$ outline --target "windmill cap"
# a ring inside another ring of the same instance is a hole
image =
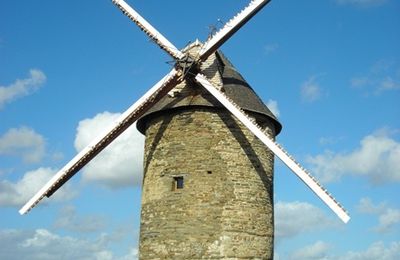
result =
[[[214,63],[209,66],[214,67],[214,72],[218,71],[221,76],[224,93],[234,102],[247,112],[249,112],[267,120],[271,120],[275,127],[275,135],[279,134],[282,128],[281,124],[267,106],[261,100],[228,59],[223,55],[221,51],[217,51],[215,54],[216,58]],[[207,92],[202,92],[202,93],[195,95],[176,94],[176,96],[166,95],[140,118],[137,123],[137,129],[144,134],[146,129],[146,122],[149,116],[170,110],[185,109],[192,107],[206,107],[223,108],[223,105],[218,102],[212,95]]]

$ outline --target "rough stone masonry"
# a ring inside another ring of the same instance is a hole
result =
[[[239,122],[210,95],[190,81],[186,81],[173,93],[162,100],[150,111],[138,121],[138,129],[146,135],[139,253],[142,259],[272,259],[274,231],[273,214],[273,171],[274,155],[245,127]],[[210,57],[203,65],[202,71],[222,87],[223,91],[240,106],[273,136],[279,133],[282,126],[226,58],[219,52]]]

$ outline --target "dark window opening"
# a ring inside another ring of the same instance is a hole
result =
[[[207,171],[207,174],[212,174],[212,171]]]
[[[184,180],[183,176],[179,176],[172,178],[174,179],[173,186],[173,190],[182,189],[183,189],[184,185]]]

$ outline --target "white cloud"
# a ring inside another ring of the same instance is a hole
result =
[[[380,92],[384,91],[400,89],[400,82],[397,80],[396,80],[389,76],[387,76],[378,82],[378,86],[376,91],[379,93]]]
[[[127,254],[122,256],[118,256],[110,249],[110,245],[103,238],[107,234],[102,234],[98,237],[92,240],[72,237],[73,236],[63,236],[53,233],[46,229],[37,229],[33,231],[29,231],[11,229],[7,230],[0,230],[0,243],[2,246],[2,250],[0,250],[0,259],[36,260],[59,259],[93,259],[102,260],[113,259],[118,260],[133,259],[138,259],[137,248],[131,248]]]
[[[113,259],[105,256],[112,256],[112,253],[103,249],[103,245],[97,241],[91,241],[75,238],[68,236],[60,236],[45,229],[39,229],[32,231],[4,230],[0,232],[0,239],[2,246],[5,250],[0,251],[0,259],[39,259],[43,260],[50,259],[54,259],[56,255],[58,259]]]
[[[312,166],[313,172],[319,177],[322,182],[328,182],[338,180],[344,175],[353,175],[366,177],[374,184],[379,184],[389,182],[400,182],[400,164],[397,162],[400,157],[400,143],[390,137],[389,132],[382,130],[365,137],[360,141],[360,146],[351,152],[343,153],[335,153],[331,151],[326,151],[322,154],[314,156],[310,156],[306,159]]]
[[[319,140],[319,144],[322,145],[331,145],[336,144],[341,141],[344,140],[344,137],[321,137]]]
[[[378,224],[372,230],[379,233],[384,233],[395,232],[395,228],[400,222],[400,209],[390,208],[384,201],[376,205],[368,198],[362,198],[357,206],[357,210],[365,214],[372,214],[378,216]]]
[[[84,168],[82,175],[83,181],[92,181],[100,183],[111,188],[116,188],[125,186],[140,185],[142,177],[143,165],[144,136],[136,130],[136,125],[134,124],[123,133]],[[78,152],[87,145],[100,133],[105,129],[121,115],[105,112],[95,116],[94,118],[87,119],[80,121],[75,140],[75,147]]]
[[[391,91],[400,90],[400,76],[398,73],[399,69],[396,64],[393,60],[380,60],[373,64],[369,70],[365,75],[354,77],[350,80],[350,85],[354,88],[364,91],[367,96],[371,94],[378,95],[384,92]]]
[[[351,260],[377,260],[375,259],[383,260],[387,260],[400,259],[400,243],[399,241],[393,242],[387,248],[385,245],[382,241],[379,241],[372,244],[364,251],[360,251],[356,252],[352,251],[346,253],[344,256],[330,259]]]
[[[397,209],[387,208],[384,213],[379,216],[379,222],[378,226],[374,228],[374,230],[380,233],[387,233],[393,231],[394,226],[400,223],[400,210],[398,209]]]
[[[322,92],[321,88],[319,84],[316,80],[316,77],[314,76],[312,77],[310,77],[307,81],[302,84],[301,89],[301,97],[303,101],[308,102],[312,102],[316,101],[321,98],[322,94]]]
[[[387,0],[337,0],[335,1],[339,4],[345,5],[348,4],[357,6],[361,7],[365,7],[378,6],[383,4],[387,2]]]
[[[105,228],[105,219],[99,216],[94,215],[90,215],[80,216],[78,215],[74,206],[69,205],[64,207],[60,210],[59,215],[57,219],[54,224],[54,228],[59,228],[74,232],[86,233],[89,232],[94,232]]]
[[[357,210],[362,213],[369,214],[379,214],[385,211],[386,206],[387,207],[386,203],[383,202],[378,205],[374,205],[370,199],[368,198],[361,198],[359,203],[357,206]]]
[[[117,259],[120,260],[133,260],[138,259],[139,253],[138,249],[136,247],[132,247],[126,255],[119,258]]]
[[[295,201],[296,202],[285,202],[279,201],[274,205],[275,211],[275,232],[276,238],[284,238],[293,237],[301,233],[310,232],[327,228],[334,226],[337,222],[331,219],[318,208],[308,203]]]
[[[29,163],[36,163],[41,161],[45,154],[45,141],[43,137],[32,129],[27,127],[21,127],[19,128],[14,128],[10,129],[4,134],[0,138],[0,155],[10,155],[22,157],[23,161]]]
[[[46,76],[42,71],[35,69],[31,69],[29,73],[31,73],[29,77],[25,79],[17,79],[15,82],[8,86],[0,86],[0,109],[7,103],[9,103],[20,97],[22,97],[30,94],[39,88],[46,80]]]
[[[23,177],[15,182],[12,182],[8,180],[2,180],[0,183],[0,206],[21,206],[29,200],[43,185],[49,181],[56,171],[50,168],[39,168],[39,169],[32,171],[27,172]],[[77,194],[71,190],[69,185],[67,183],[53,195],[52,200],[58,201],[63,200],[67,200],[72,198]]]
[[[296,251],[290,255],[289,259],[306,259],[310,260],[315,259],[327,259],[327,255],[331,246],[330,244],[321,241],[317,241],[317,242],[311,245],[306,246]]]
[[[319,241],[311,245],[304,246],[300,249],[291,253],[289,257],[283,258],[281,259],[303,259],[336,260],[377,260],[375,259],[384,260],[389,260],[400,259],[400,241],[395,241],[386,246],[384,242],[380,241],[375,242],[362,251],[349,251],[342,254],[332,253],[332,247],[330,244],[320,241]],[[279,256],[279,253],[275,254]]]
[[[274,100],[269,99],[267,102],[267,106],[274,115],[278,118],[280,116],[280,112],[278,106],[278,102]]]
[[[352,87],[357,88],[361,88],[367,85],[371,84],[371,82],[369,78],[367,77],[353,77],[350,81]]]

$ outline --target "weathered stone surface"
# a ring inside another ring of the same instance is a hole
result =
[[[227,111],[219,108],[193,106],[182,109],[169,110],[153,114],[146,119],[145,130],[146,137],[140,239],[140,259],[273,259],[273,154],[251,133]],[[275,134],[274,123],[268,117],[258,117],[258,122],[274,136]],[[184,187],[176,190],[175,177],[184,177]]]
[[[187,70],[189,75],[140,119],[137,124],[138,129],[146,135],[140,238],[140,259],[273,259],[273,154],[246,128],[239,122],[210,94],[203,88],[197,85],[190,75],[191,70]],[[273,137],[281,130],[281,125],[270,111],[222,53],[218,52],[202,63],[199,69],[213,84],[258,121]],[[201,45],[197,42],[186,47],[183,51],[195,58]],[[178,187],[183,179],[183,188]]]

